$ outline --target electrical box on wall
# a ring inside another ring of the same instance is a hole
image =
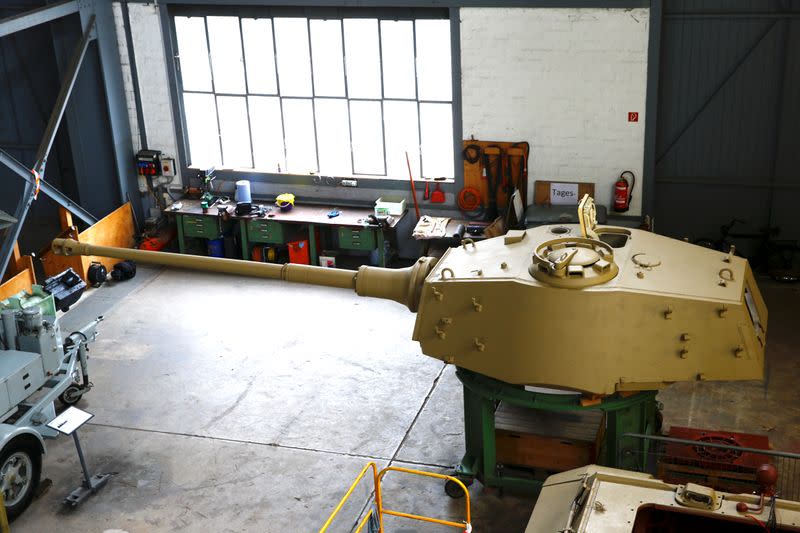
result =
[[[162,167],[161,152],[156,150],[140,150],[136,155],[136,159],[137,171],[140,176],[149,176],[153,177],[162,175]]]
[[[172,158],[161,158],[161,174],[166,177],[175,177],[175,160]]]

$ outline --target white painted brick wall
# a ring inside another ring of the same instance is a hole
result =
[[[128,3],[129,15],[142,105],[142,109],[149,148],[161,150],[164,157],[172,157],[177,159],[177,146],[165,59],[159,11],[156,5],[148,4]],[[122,63],[126,95],[133,137],[134,151],[140,150],[138,135],[136,108],[120,3],[115,1],[114,6],[120,55]],[[175,187],[181,185],[180,175],[176,175],[172,183]]]
[[[648,8],[630,9],[539,8],[465,8],[460,10],[463,128],[464,138],[504,141],[528,141],[531,145],[531,159],[529,163],[530,190],[535,179],[595,182],[596,201],[610,207],[613,196],[613,184],[623,170],[632,170],[640,181],[643,163],[649,12]],[[638,215],[641,211],[641,187],[638,182],[629,214]],[[639,112],[639,123],[627,123],[627,112]]]

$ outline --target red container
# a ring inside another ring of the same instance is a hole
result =
[[[289,255],[289,259],[291,263],[302,264],[310,264],[310,256],[308,240],[302,240],[289,242],[287,244]]]

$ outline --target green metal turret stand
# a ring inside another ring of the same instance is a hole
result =
[[[554,412],[598,410],[602,411],[605,426],[602,430],[596,463],[607,466],[641,471],[641,465],[634,464],[638,455],[621,454],[618,445],[621,435],[630,432],[652,434],[658,431],[659,407],[656,398],[657,391],[645,391],[626,396],[618,394],[604,398],[596,404],[588,406],[581,405],[582,396],[578,394],[558,394],[528,391],[522,386],[508,384],[459,367],[456,374],[463,385],[466,453],[454,474],[467,484],[477,478],[485,486],[533,494],[537,494],[545,478],[556,470],[537,472],[498,463],[496,441],[495,413],[501,402],[537,411]],[[445,486],[447,493],[455,498],[459,494],[454,487]]]

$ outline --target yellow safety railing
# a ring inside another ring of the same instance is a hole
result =
[[[470,498],[467,487],[460,480],[454,477],[435,473],[398,467],[390,466],[383,469],[378,475],[378,481],[376,493],[380,491],[380,482],[387,472],[394,471],[451,481],[455,482],[462,490],[465,494],[466,518],[465,522],[455,522],[385,509],[378,502],[378,509],[379,515],[385,514],[395,516],[428,522],[452,527],[463,528],[469,533],[471,529]],[[380,501],[376,496],[376,502]]]
[[[375,500],[379,510],[380,508],[380,503],[379,476],[375,462],[369,462],[360,472],[327,520],[319,531],[319,533],[323,533],[326,531],[360,482],[371,468],[373,474],[373,484],[375,488]],[[357,532],[360,532],[371,514],[373,510],[370,510],[360,524]],[[382,532],[382,522],[379,530]]]
[[[385,468],[379,472],[374,462],[369,462],[361,471],[349,488],[318,533],[325,533],[355,489],[371,468],[375,495],[375,508],[370,508],[359,523],[354,533],[360,533],[375,513],[377,517],[379,533],[383,533],[383,516],[388,515],[422,521],[457,528],[463,528],[464,533],[470,533],[472,529],[471,524],[470,499],[469,493],[465,485],[458,479],[454,477],[436,473],[391,466]],[[452,481],[461,488],[465,496],[465,522],[457,522],[398,511],[383,508],[381,490],[381,481],[388,471],[393,471]]]

